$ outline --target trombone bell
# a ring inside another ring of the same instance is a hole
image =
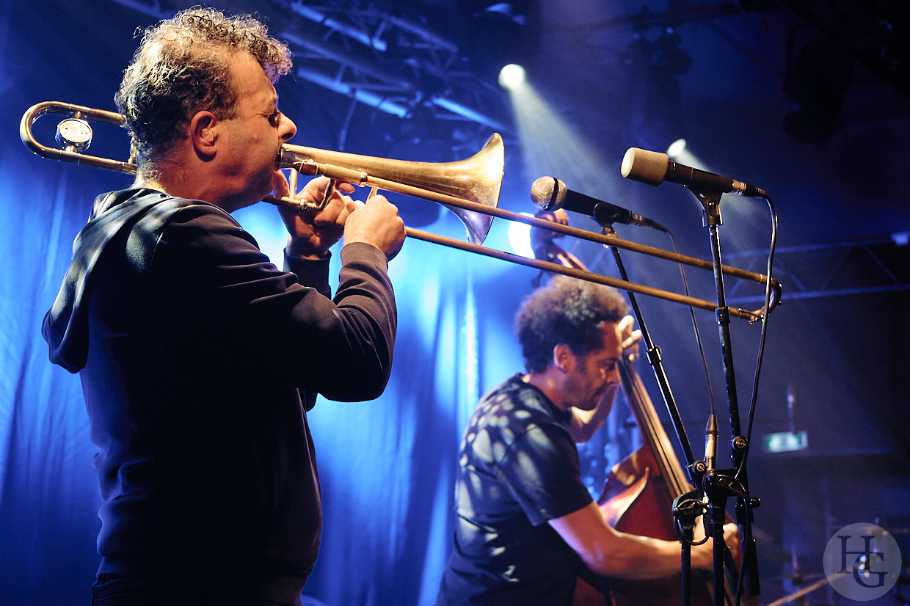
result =
[[[501,135],[494,133],[477,153],[461,161],[438,163],[396,160],[287,144],[282,146],[279,164],[282,168],[291,168],[301,173],[311,175],[323,175],[361,185],[374,185],[384,189],[434,200],[445,206],[461,220],[472,243],[479,244],[484,241],[491,227],[493,216],[446,204],[446,198],[456,198],[491,208],[497,208],[504,166],[504,149]]]

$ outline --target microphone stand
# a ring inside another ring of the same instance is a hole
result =
[[[713,537],[715,606],[724,606],[724,554],[725,550],[723,527],[727,497],[737,498],[736,519],[743,529],[744,539],[744,564],[742,573],[749,579],[749,594],[756,597],[759,593],[759,583],[756,544],[752,531],[752,509],[759,505],[760,500],[749,496],[747,472],[744,466],[738,480],[735,475],[747,454],[748,442],[742,434],[735,380],[729,310],[726,304],[724,283],[721,262],[719,227],[722,223],[720,208],[721,192],[703,192],[687,188],[703,207],[703,224],[708,228],[717,297],[717,319],[721,344],[732,440],[731,447],[732,469],[716,469],[709,464],[702,478],[702,487],[709,500],[709,523],[706,529]],[[716,440],[709,440],[711,452],[706,452],[706,461],[710,462],[716,459]],[[740,592],[738,588],[736,599],[738,604]]]
[[[654,343],[634,292],[629,291],[627,294],[646,347],[647,356],[659,386],[661,394],[675,430],[686,461],[686,470],[694,486],[700,486],[705,469],[704,463],[695,459],[681,416],[677,402],[670,386],[668,377],[663,362],[660,347]],[[672,511],[674,519],[674,526],[677,531],[681,545],[681,589],[684,606],[689,606],[691,602],[691,547],[696,518],[704,512],[696,491],[681,495],[674,500]],[[607,213],[599,213],[596,205],[592,216],[602,227],[604,234],[613,234],[615,231]],[[611,250],[614,261],[621,278],[626,281],[630,281],[618,247],[604,245]],[[721,525],[721,545],[723,545],[722,524]],[[724,596],[723,585],[720,596]]]
[[[695,484],[700,478],[700,470],[695,459],[688,436],[683,423],[675,397],[670,386],[668,377],[664,366],[660,347],[654,343],[634,293],[630,291],[627,294],[646,347],[647,357],[657,380],[662,396],[671,419],[686,460],[686,469],[690,478]],[[621,278],[626,281],[630,280],[618,248],[613,246],[605,245],[611,252]],[[605,222],[601,224],[604,234],[615,234],[612,224]]]

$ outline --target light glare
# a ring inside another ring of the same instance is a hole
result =
[[[522,66],[515,64],[507,64],[501,68],[498,80],[500,85],[507,90],[514,90],[523,84],[525,80],[525,71]]]
[[[676,158],[685,151],[686,147],[686,139],[680,138],[671,143],[667,150],[667,155],[671,158]]]
[[[509,223],[508,234],[509,245],[516,254],[528,258],[534,258],[534,253],[531,244],[530,231],[531,233],[531,226],[517,221],[513,221]],[[533,216],[528,213],[520,213],[526,216]]]

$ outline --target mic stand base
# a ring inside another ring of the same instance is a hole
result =
[[[673,501],[674,526],[681,544],[681,579],[682,605],[691,606],[691,550],[694,537],[694,529],[697,517],[704,513],[704,505],[701,499],[701,490],[696,490],[681,495]]]

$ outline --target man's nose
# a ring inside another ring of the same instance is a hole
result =
[[[292,119],[283,114],[282,115],[282,120],[279,132],[280,132],[280,136],[283,141],[287,141],[291,139],[296,135],[297,131],[296,125]]]

